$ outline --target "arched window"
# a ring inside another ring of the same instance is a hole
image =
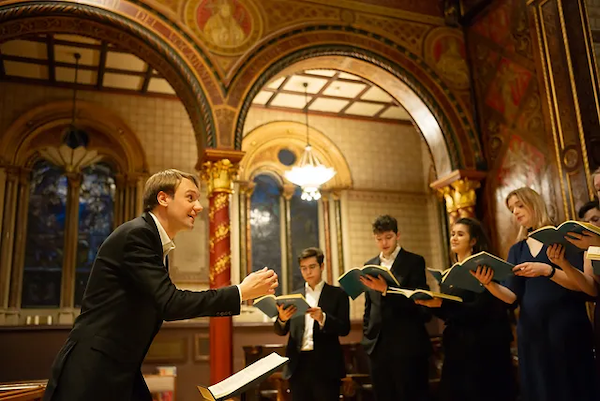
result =
[[[320,247],[319,236],[318,202],[308,202],[301,199],[301,188],[287,188],[291,196],[286,196],[279,180],[270,174],[260,174],[253,179],[255,186],[250,199],[249,219],[250,227],[251,265],[253,272],[267,266],[272,269],[279,275],[281,284],[277,290],[277,294],[287,293],[300,287],[304,282],[298,267],[297,256],[307,247]]]
[[[138,137],[115,113],[96,104],[83,101],[77,103],[77,124],[89,137],[84,152],[80,149],[75,152],[65,149],[64,134],[66,127],[63,122],[72,119],[72,103],[60,100],[39,105],[14,121],[3,135],[4,148],[0,149],[1,157],[5,162],[0,168],[0,224],[3,235],[0,245],[0,299],[4,299],[4,304],[0,306],[0,314],[9,309],[12,313],[4,315],[6,324],[27,324],[38,321],[55,321],[61,324],[71,324],[77,314],[93,263],[100,245],[116,226],[139,215],[142,210],[143,183],[148,176],[148,166],[144,150]]]
[[[60,295],[63,270],[63,262],[64,238],[66,218],[67,186],[67,179],[60,168],[42,159],[34,165],[31,177],[25,255],[21,304],[21,308],[35,308],[56,307],[60,306]]]
[[[81,306],[81,302],[93,263],[99,247],[113,229],[114,221],[115,175],[113,169],[106,163],[98,163],[83,169],[82,174],[82,180],[79,195],[79,222],[77,252],[77,260],[75,278],[75,296],[74,303],[76,307]]]
[[[65,229],[68,224],[67,202],[69,190],[79,189],[78,232],[73,238],[77,238],[76,262],[74,280],[74,306],[80,306],[92,265],[99,247],[112,230],[114,221],[115,173],[108,164],[98,163],[87,167],[80,173],[81,185],[69,187],[67,177],[60,168],[43,159],[35,163],[31,176],[26,246],[21,308],[38,308],[59,307],[61,303],[61,290],[66,257]]]

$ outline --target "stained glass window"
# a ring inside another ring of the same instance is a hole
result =
[[[297,257],[305,248],[312,247],[319,247],[318,207],[317,201],[305,201],[301,199],[302,190],[298,186],[290,202],[292,256],[293,266],[290,267],[290,290],[300,289],[304,282],[297,261]]]
[[[281,190],[276,180],[272,177],[268,175],[259,175],[254,180],[256,185],[252,194],[251,201],[250,215],[252,254],[252,271],[259,270],[266,266],[272,269],[281,277],[281,262],[282,258],[281,247],[281,212],[280,208]],[[281,285],[277,290],[277,294],[281,295]]]
[[[63,261],[64,233],[66,213],[67,181],[60,168],[45,161],[40,161],[34,165],[31,178],[26,243],[25,261],[23,275],[22,308],[55,307],[60,306],[60,296]]]
[[[99,247],[113,229],[113,223],[115,188],[114,173],[110,166],[100,163],[88,167],[82,171],[82,179],[79,196],[79,222],[77,252],[77,259],[75,279],[75,306],[80,306],[91,269]]]

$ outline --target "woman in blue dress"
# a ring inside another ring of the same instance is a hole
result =
[[[481,272],[476,276],[492,294],[508,303],[517,303],[520,309],[517,331],[521,391],[522,401],[596,401],[592,327],[586,312],[585,301],[597,294],[593,278],[583,273],[583,253],[567,255],[560,245],[547,246],[532,238],[527,237],[528,232],[551,224],[544,202],[540,195],[530,188],[520,188],[510,193],[506,199],[506,205],[520,225],[519,241],[511,247],[507,261],[516,265],[514,269],[515,275],[501,285],[491,281],[494,272]]]

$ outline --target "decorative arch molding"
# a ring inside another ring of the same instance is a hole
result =
[[[289,121],[278,121],[267,123],[256,128],[244,137],[242,149],[245,153],[240,165],[240,181],[251,181],[258,175],[268,172],[276,173],[280,177],[284,177],[284,172],[290,168],[279,161],[278,154],[282,149],[287,149],[295,154],[298,161],[301,156],[306,145],[306,125],[301,123]],[[327,167],[333,167],[337,173],[331,180],[324,185],[322,189],[344,189],[351,188],[353,184],[350,168],[344,156],[334,142],[321,132],[309,126],[310,142],[314,153]]]
[[[207,58],[189,36],[180,29],[176,30],[177,24],[151,8],[139,2],[116,0],[110,2],[87,0],[90,5],[72,1],[48,2],[13,1],[0,6],[0,43],[33,34],[54,33],[77,34],[94,38],[111,41],[147,62],[155,69],[160,72],[171,85],[185,106],[195,131],[198,154],[202,154],[204,147],[216,147],[217,129],[206,93],[210,95],[213,102],[221,103],[222,95],[211,73],[214,69]]]
[[[0,160],[10,165],[22,167],[27,167],[36,160],[38,151],[49,146],[57,146],[61,144],[63,130],[70,124],[72,115],[72,101],[58,101],[39,106],[21,116],[2,134],[0,142]],[[138,137],[127,125],[124,121],[113,112],[93,103],[78,100],[77,107],[77,125],[90,133],[88,149],[96,150],[115,166],[119,173],[134,176],[148,173],[148,166],[144,150]]]
[[[313,26],[287,32],[259,47],[246,61],[235,77],[228,98],[229,106],[239,105],[233,139],[237,149],[241,147],[244,122],[253,99],[266,83],[287,71],[295,71],[305,68],[334,68],[361,76],[390,91],[390,86],[395,86],[395,93],[390,93],[407,108],[419,130],[427,141],[433,156],[438,176],[442,176],[456,169],[463,168],[481,169],[485,167],[485,160],[470,110],[453,91],[424,60],[395,42],[374,33],[345,26]],[[411,97],[414,105],[404,104],[407,97]]]

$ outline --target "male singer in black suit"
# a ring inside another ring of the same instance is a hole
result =
[[[368,276],[360,280],[371,289],[365,293],[366,300],[363,322],[363,346],[370,357],[372,382],[377,401],[419,401],[428,399],[428,361],[431,351],[430,339],[425,324],[431,317],[423,308],[417,305],[410,299],[400,295],[387,294],[388,285],[382,277]],[[366,263],[388,267],[402,288],[415,289],[428,289],[426,282],[425,261],[422,256],[409,252],[400,247],[397,220],[387,214],[377,218],[373,224],[373,232],[381,253]]]
[[[197,216],[201,211],[199,186],[196,176],[175,170],[167,170],[155,174],[146,181],[143,198],[145,213],[141,216],[121,225],[104,242],[98,251],[83,298],[81,311],[67,340],[55,360],[44,398],[47,401],[107,401],[152,400],[140,370],[145,356],[163,321],[177,320],[205,316],[227,316],[240,313],[240,301],[273,292],[278,283],[276,274],[266,268],[250,275],[238,286],[231,286],[216,290],[196,292],[178,290],[168,276],[168,252],[174,248],[173,238],[177,232],[192,229]]]
[[[293,292],[303,294],[311,307],[306,314],[291,318],[297,309],[292,306],[285,309],[278,305],[279,315],[274,325],[275,332],[279,335],[290,334],[286,352],[289,362],[284,368],[283,377],[289,379],[293,401],[338,401],[341,379],[346,376],[344,358],[338,337],[348,335],[350,328],[348,295],[340,288],[329,285],[322,280],[324,254],[319,248],[306,248],[298,258],[301,272],[305,282],[304,287]]]

